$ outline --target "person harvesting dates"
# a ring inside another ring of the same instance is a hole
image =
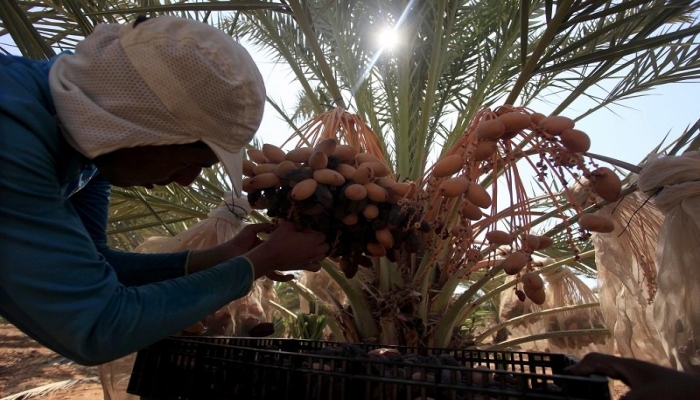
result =
[[[260,73],[247,51],[219,30],[199,22],[169,16],[152,19],[139,18],[133,25],[101,24],[70,54],[62,54],[46,62],[0,55],[0,311],[0,315],[45,346],[81,364],[96,365],[124,356],[178,331],[247,293],[254,279],[265,276],[278,280],[292,279],[283,272],[298,269],[317,270],[328,249],[323,233],[296,230],[291,223],[250,225],[229,242],[213,248],[172,254],[132,254],[108,249],[105,232],[110,186],[190,185],[203,169],[222,161],[236,191],[241,191],[241,148],[251,140],[260,124],[266,94]],[[264,243],[256,236],[263,231],[271,233]]]

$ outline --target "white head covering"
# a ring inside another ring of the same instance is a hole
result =
[[[66,139],[82,154],[91,159],[114,150],[139,146],[184,144],[202,141],[213,150],[228,172],[236,192],[240,191],[242,175],[242,160],[240,151],[253,137],[261,122],[265,100],[265,89],[261,75],[249,53],[238,43],[218,29],[197,21],[167,16],[142,21],[139,25],[103,24],[77,46],[74,54],[61,56],[50,70],[49,83],[59,118],[65,129]]]

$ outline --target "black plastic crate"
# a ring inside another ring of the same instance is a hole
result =
[[[173,337],[161,341],[138,352],[127,391],[144,399],[160,399],[323,400],[383,400],[448,399],[452,400],[531,399],[608,400],[610,396],[607,378],[599,376],[580,377],[563,374],[563,369],[577,362],[573,357],[560,354],[388,346],[301,340],[218,337]],[[367,352],[380,348],[392,348],[403,354],[394,358],[367,356]]]

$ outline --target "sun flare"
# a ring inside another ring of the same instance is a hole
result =
[[[401,41],[400,35],[398,31],[395,27],[387,27],[378,34],[377,41],[380,47],[385,50],[392,50],[396,49],[399,45]]]

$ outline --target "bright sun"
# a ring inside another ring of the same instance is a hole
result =
[[[385,50],[392,50],[396,48],[400,43],[400,36],[396,28],[386,28],[382,30],[377,39],[380,47]]]

